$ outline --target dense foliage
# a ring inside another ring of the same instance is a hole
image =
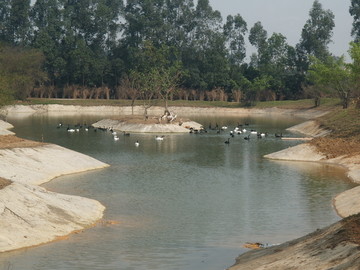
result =
[[[249,104],[261,100],[271,100],[294,99],[305,97],[304,86],[310,83],[307,74],[310,63],[310,57],[316,57],[322,62],[332,57],[328,50],[334,24],[334,16],[331,11],[322,9],[322,5],[315,0],[296,46],[290,46],[287,42],[286,37],[279,33],[268,34],[260,21],[249,27],[240,14],[230,15],[224,20],[219,12],[211,7],[208,0],[81,0],[77,1],[67,0],[1,0],[0,5],[0,42],[10,47],[21,47],[23,52],[33,62],[31,67],[24,58],[23,65],[17,69],[28,69],[32,70],[21,74],[32,74],[36,65],[39,69],[28,82],[22,78],[23,92],[7,86],[12,75],[7,74],[8,79],[0,81],[2,89],[11,89],[17,98],[37,97],[106,98],[145,99],[158,98],[167,101],[168,99],[236,101],[244,101]],[[246,61],[245,38],[258,50]],[[358,14],[357,1],[352,0],[351,12]],[[2,50],[0,54],[13,52]],[[353,33],[357,31],[355,21]],[[1,55],[1,61],[8,56]],[[14,77],[21,73],[16,71]]]

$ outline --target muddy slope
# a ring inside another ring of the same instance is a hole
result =
[[[254,250],[241,255],[237,259],[235,265],[229,268],[229,270],[238,270],[243,269],[260,270],[264,269],[271,270],[286,270],[284,269],[299,270],[309,269],[316,270],[324,269],[341,270],[345,269],[350,270],[360,270],[360,214],[358,214],[344,219],[330,226],[312,233],[308,235],[295,240],[290,241],[277,246],[258,250]]]

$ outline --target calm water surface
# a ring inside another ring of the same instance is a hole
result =
[[[269,136],[258,140],[255,135],[248,141],[244,140],[244,135],[236,135],[227,146],[224,142],[229,136],[229,132],[224,132],[220,135],[213,131],[203,135],[186,134],[180,135],[166,135],[164,141],[154,141],[154,135],[132,134],[128,137],[120,136],[120,141],[114,141],[110,133],[89,131],[70,134],[63,128],[57,130],[56,126],[60,121],[65,124],[92,123],[104,116],[80,116],[66,117],[35,116],[24,119],[13,117],[7,119],[16,127],[14,131],[21,137],[55,143],[91,156],[112,165],[108,168],[58,178],[43,186],[53,191],[93,198],[107,206],[103,219],[119,221],[115,226],[98,225],[81,233],[72,235],[69,239],[23,250],[0,254],[0,269],[27,269],[46,270],[83,269],[170,270],[220,270],[232,265],[237,255],[247,251],[241,247],[247,241],[275,244],[304,235],[339,219],[332,208],[331,201],[334,195],[355,185],[345,179],[343,171],[331,166],[307,163],[279,162],[263,159],[263,155],[300,143],[296,141],[285,141],[275,138],[274,132],[282,132],[287,136],[297,136],[284,131],[288,127],[300,122],[296,119],[272,117],[242,118],[238,116],[219,117],[205,116],[192,118],[205,126],[218,124],[233,127],[239,123],[250,123],[249,129],[269,132]],[[133,144],[137,139],[141,143],[137,149]]]

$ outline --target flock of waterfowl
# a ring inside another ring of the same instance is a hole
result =
[[[225,132],[229,132],[229,136],[231,136],[223,143],[228,144],[230,144],[230,139],[234,137],[236,136],[234,135],[245,135],[244,140],[250,140],[252,134],[253,135],[255,136],[259,139],[266,137],[269,135],[267,132],[260,132],[253,129],[248,130],[249,124],[247,123],[243,124],[239,124],[232,129],[231,129],[227,126],[221,126],[221,127],[217,124],[213,127],[210,123],[208,129],[203,128],[199,129],[196,129],[190,128],[190,133],[195,134],[201,134],[208,133],[208,130],[216,132],[218,134],[224,133]],[[275,136],[277,138],[282,138],[284,134],[280,133],[276,133]]]
[[[259,139],[269,136],[267,132],[259,132],[253,129],[248,130],[249,124],[247,123],[244,124],[239,124],[232,129],[227,126],[220,126],[217,124],[213,127],[210,123],[208,129],[202,127],[202,128],[198,129],[190,128],[189,131],[190,134],[202,134],[210,132],[215,132],[218,134],[225,134],[227,131],[230,137],[223,143],[230,144],[230,139],[238,135],[246,135],[242,138],[249,141],[252,135],[257,137]],[[107,128],[108,127],[95,127],[86,124],[77,124],[73,126],[67,125],[66,131],[70,133],[74,133],[82,131],[89,132],[91,129],[95,132],[100,131],[112,133],[114,141],[118,141],[120,138],[118,132],[111,127]],[[156,141],[163,141],[165,137],[164,135],[156,135],[155,138]],[[276,133],[275,137],[279,138],[283,137],[283,133]],[[130,136],[130,133],[123,131],[122,134],[124,136]],[[141,145],[137,139],[135,142],[135,146],[138,147]],[[60,122],[56,128],[61,128],[65,126]]]
[[[77,133],[81,131],[88,132],[92,130],[93,132],[97,132],[98,130],[103,132],[107,132],[112,134],[114,141],[118,141],[120,138],[118,132],[113,129],[112,127],[108,128],[104,127],[95,127],[91,125],[83,124],[78,123],[72,126],[70,124],[66,125],[66,129],[68,133]],[[156,135],[155,138],[156,141],[163,141],[165,137],[164,135]],[[140,143],[137,139],[134,143],[136,147],[140,147]],[[58,130],[59,129],[64,127],[63,123],[59,123],[57,126]],[[122,132],[123,136],[130,136],[129,132],[124,131]]]

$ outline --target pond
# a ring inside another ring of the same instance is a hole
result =
[[[104,221],[115,221],[113,225],[101,223],[80,233],[71,235],[69,239],[7,253],[0,254],[0,269],[27,269],[46,270],[83,269],[170,270],[220,270],[231,266],[238,255],[246,251],[242,246],[247,242],[256,242],[276,244],[304,235],[339,220],[331,204],[332,198],[337,194],[354,186],[346,178],[343,170],[327,165],[302,162],[280,162],[264,159],[264,155],[301,143],[300,141],[286,141],[275,137],[274,133],[282,133],[286,136],[300,136],[288,133],[285,129],[303,120],[290,117],[270,116],[219,116],[211,115],[195,116],[191,118],[207,127],[225,126],[229,128],[219,134],[215,129],[203,134],[166,134],[163,141],[155,141],[155,134],[130,134],[115,141],[110,133],[90,130],[72,133],[66,132],[66,126],[78,123],[89,125],[105,116],[56,116],[42,115],[24,118],[8,117],[8,121],[15,126],[14,132],[20,137],[54,143],[86,154],[111,165],[109,168],[60,177],[44,185],[48,190],[96,199],[106,206]],[[247,133],[231,137],[229,131],[239,124],[246,124]],[[243,140],[251,129],[268,133],[266,137],[258,139],[256,135],[250,135],[250,140]],[[55,128],[59,122],[65,123],[62,128]],[[224,143],[230,137],[230,144]],[[135,141],[141,144],[136,148]]]

